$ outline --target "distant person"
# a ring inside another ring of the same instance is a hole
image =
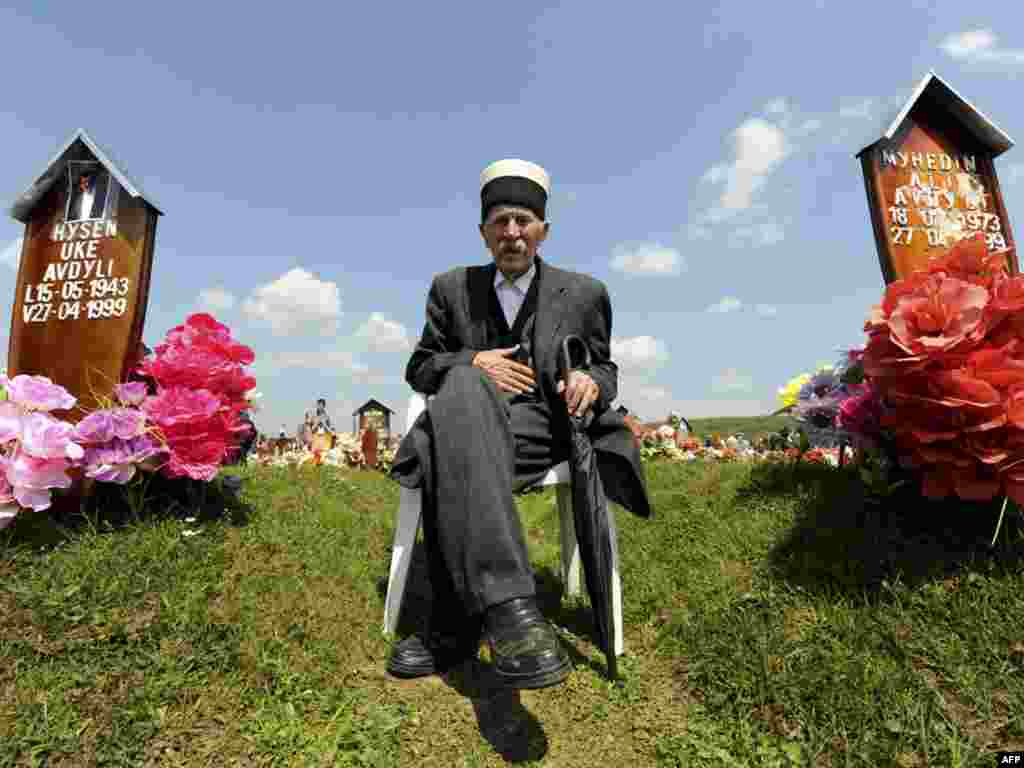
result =
[[[244,464],[255,446],[257,439],[257,432],[256,427],[249,413],[243,410],[239,415],[239,423],[246,426],[247,430],[243,435],[239,443],[237,459],[237,463]]]
[[[327,413],[326,404],[326,400],[320,397],[317,402],[314,420],[314,431],[318,433],[323,432],[334,432],[333,426]]]
[[[89,170],[82,173],[72,187],[68,205],[66,221],[77,221],[103,218],[108,186],[108,173]]]

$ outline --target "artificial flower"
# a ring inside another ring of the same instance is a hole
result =
[[[60,409],[65,410],[73,407],[76,400],[64,387],[54,384],[48,377],[20,374],[9,380],[6,376],[0,377],[0,384],[7,390],[8,400],[25,410],[48,411]]]

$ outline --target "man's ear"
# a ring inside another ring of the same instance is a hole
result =
[[[549,236],[551,226],[551,222],[545,219],[544,224],[543,233],[537,242],[543,242]]]

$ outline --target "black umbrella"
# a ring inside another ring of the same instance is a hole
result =
[[[617,679],[617,662],[614,645],[615,629],[612,602],[612,544],[608,521],[608,508],[593,446],[586,432],[594,418],[593,408],[582,417],[569,415],[571,431],[570,460],[572,497],[575,526],[587,588],[590,597],[599,644],[606,657],[608,675],[611,680]],[[563,380],[567,386],[571,370],[589,367],[591,360],[589,348],[579,336],[569,335],[562,341],[560,367]]]

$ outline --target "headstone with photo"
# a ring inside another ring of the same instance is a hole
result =
[[[79,400],[75,410],[54,415],[75,420],[98,405],[97,397],[109,397],[117,383],[125,380],[139,358],[150,284],[158,210],[137,185],[84,130],[79,130],[62,146],[33,185],[11,206],[11,216],[26,225],[17,277],[7,363],[9,377],[21,374],[43,375],[64,387]]]
[[[859,152],[881,270],[886,284],[905,277],[954,244],[961,236],[984,232],[989,250],[1004,252],[1012,275],[1019,272],[1009,221],[993,160],[1014,145],[1011,139],[970,103],[932,72],[924,77],[882,137]]]

